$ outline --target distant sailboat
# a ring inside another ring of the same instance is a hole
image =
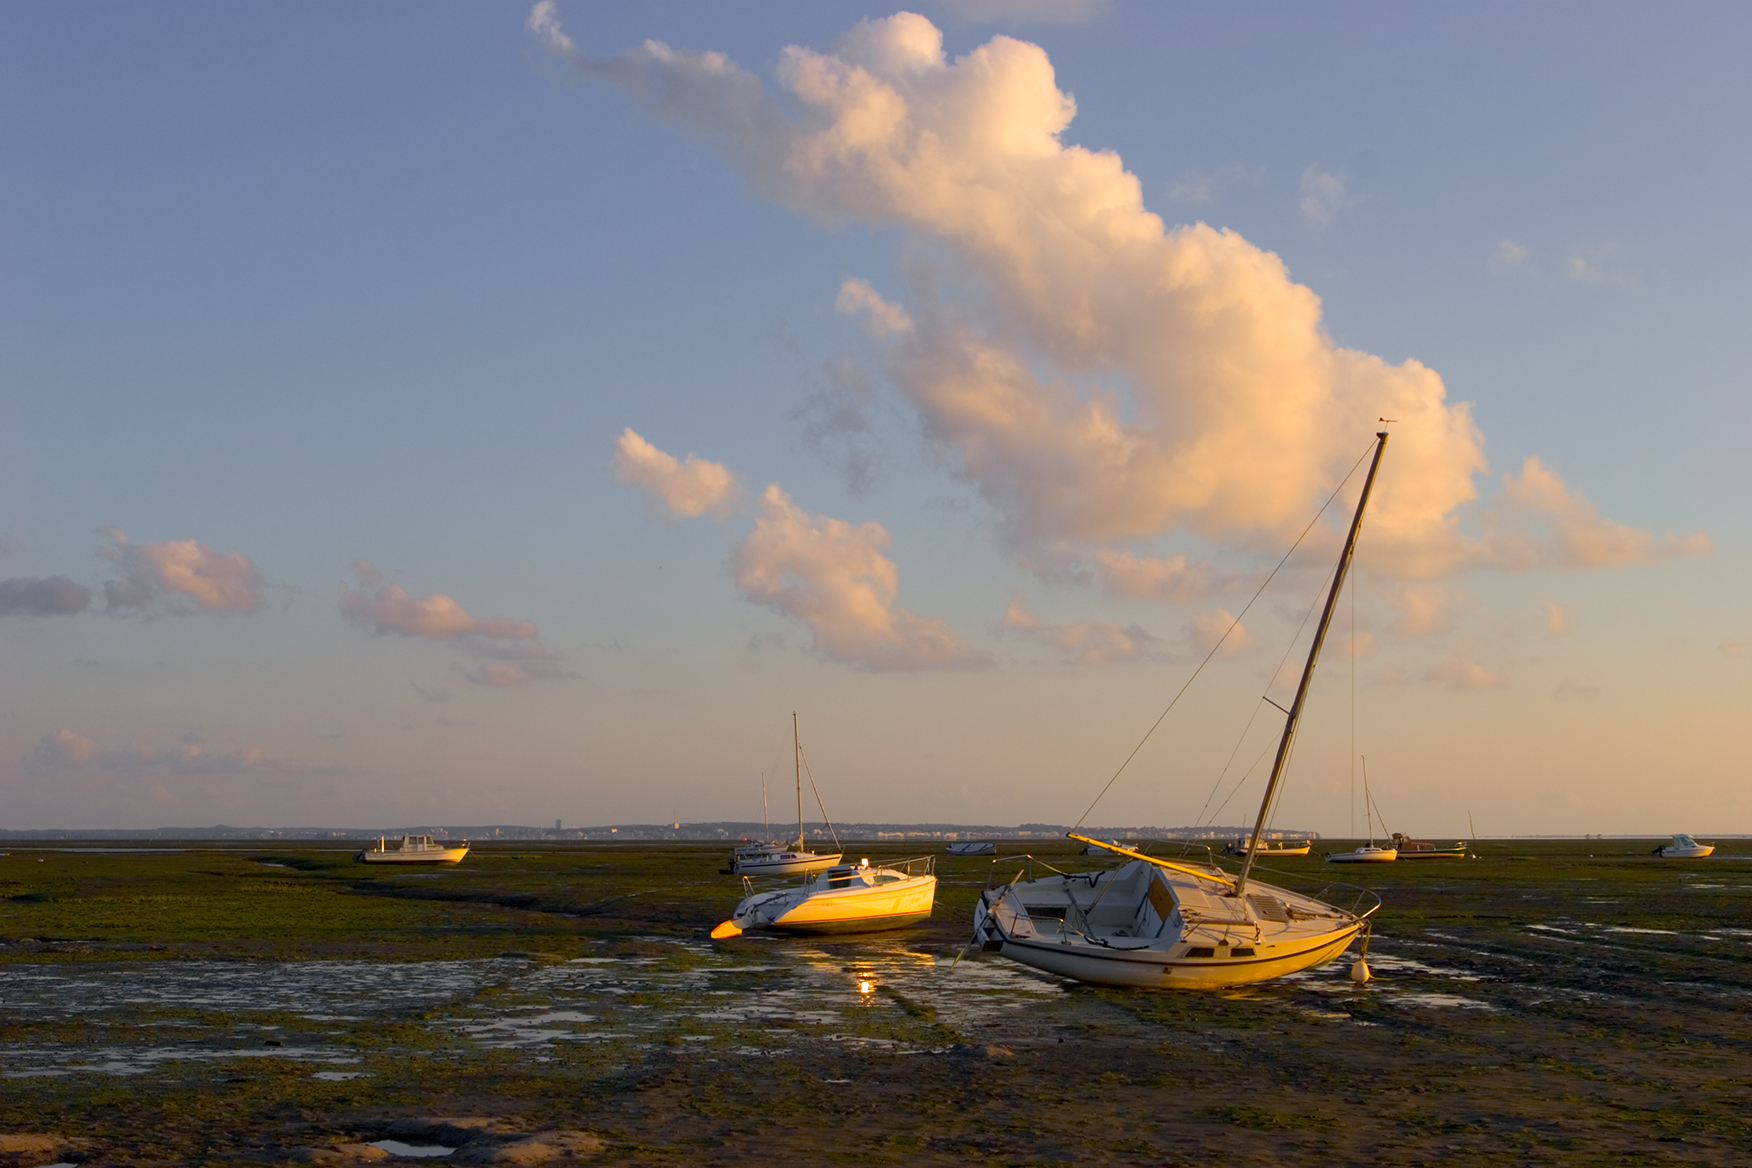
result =
[[[1363,761],[1363,771],[1365,795],[1365,808],[1369,830],[1369,842],[1349,852],[1327,853],[1324,858],[1328,863],[1368,863],[1393,862],[1399,858],[1399,852],[1396,844],[1392,846],[1378,846],[1375,842],[1375,809],[1368,783],[1365,757]],[[1381,827],[1385,831],[1384,820]]]
[[[984,892],[975,910],[973,943],[1030,966],[1089,983],[1116,986],[1209,989],[1263,981],[1318,966],[1339,956],[1364,929],[1378,902],[1363,911],[1338,907],[1310,896],[1249,880],[1309,690],[1313,673],[1354,553],[1357,537],[1388,436],[1378,432],[1374,454],[1281,739],[1238,877],[1217,866],[1164,860],[1072,832],[1069,838],[1132,860],[1118,869],[1021,879]]]
[[[819,871],[840,863],[844,853],[819,854],[806,850],[801,795],[802,758],[796,713],[793,718],[798,824],[797,840],[794,847],[772,844],[746,845],[733,850],[729,865],[722,873],[747,877],[794,875]],[[763,809],[765,805],[765,787],[763,774]]]

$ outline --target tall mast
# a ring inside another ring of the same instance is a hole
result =
[[[1283,732],[1270,776],[1249,843],[1241,872],[1234,886],[1234,895],[1238,897],[1244,894],[1247,879],[1254,862],[1260,842],[1304,706],[1315,667],[1351,562],[1363,515],[1389,434],[1384,430],[1377,433],[1377,445],[1341,555],[1334,573],[1334,577]]]
[[[761,772],[761,784],[763,803],[763,840],[770,844],[771,840],[770,825],[770,814],[768,804],[767,787],[764,780],[764,772]]]
[[[801,798],[801,769],[800,736],[797,724],[797,716],[794,711],[793,715],[794,731],[794,761],[796,773],[796,784],[798,819],[798,838],[797,849],[800,853],[804,848],[803,816]]]

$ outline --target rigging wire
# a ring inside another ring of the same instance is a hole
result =
[[[1310,603],[1296,632],[1288,643],[1278,665],[1273,671],[1268,687],[1275,682],[1296,646],[1301,634],[1312,615],[1313,608],[1318,605],[1320,598],[1326,587],[1326,581],[1331,579],[1332,572],[1336,570],[1336,566],[1328,572],[1314,592]],[[1257,758],[1255,763],[1243,774],[1242,778],[1213,815],[1210,821],[1204,820],[1204,809],[1201,810],[1198,826],[1206,826],[1214,822],[1215,814],[1220,814],[1222,810],[1240,789],[1241,786],[1252,773],[1253,766],[1257,766]],[[1232,764],[1234,756],[1239,750],[1245,739],[1246,734],[1257,717],[1261,709],[1271,699],[1262,696],[1256,704],[1255,710],[1231,755],[1230,762]],[[1230,766],[1226,765],[1206,801],[1205,807],[1208,808],[1210,801],[1220,788],[1221,783]]]
[[[1079,818],[1073,830],[1080,827],[1146,743],[1204,668],[1213,658],[1260,596],[1353,476],[1375,445],[1372,441],[1366,448],[1285,554],[1225,631],[1150,728]]]
[[[818,789],[814,781],[806,756],[798,743],[797,748],[799,757],[810,783],[812,792],[816,799],[826,825],[834,842],[836,849],[842,848],[833,825],[827,814]]]

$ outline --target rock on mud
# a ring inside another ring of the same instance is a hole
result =
[[[489,1165],[533,1165],[598,1153],[606,1147],[603,1140],[587,1132],[563,1130],[533,1132],[502,1120],[478,1117],[400,1119],[388,1125],[385,1135],[398,1139],[422,1139],[457,1148],[445,1161],[449,1164],[463,1167]]]

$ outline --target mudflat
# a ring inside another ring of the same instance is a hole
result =
[[[936,916],[903,932],[842,939],[706,938],[742,895],[739,881],[717,875],[725,845],[485,844],[452,870],[386,873],[354,864],[346,846],[179,845],[126,852],[0,847],[0,1163],[366,1163],[426,1152],[425,1163],[749,1164],[1380,1164],[1748,1164],[1752,1153],[1752,842],[1703,861],[1661,861],[1636,841],[1485,842],[1479,859],[1344,868],[1273,857],[1265,880],[1311,890],[1341,878],[1382,896],[1369,958],[1378,979],[1358,987],[1345,978],[1351,961],[1233,993],[1108,991],[1073,985],[984,954],[960,956],[979,889],[1026,866],[1012,842],[996,858],[939,856]],[[1026,845],[1041,860],[1072,870],[1104,863],[1055,843]],[[906,854],[890,845],[847,845],[875,861]]]

